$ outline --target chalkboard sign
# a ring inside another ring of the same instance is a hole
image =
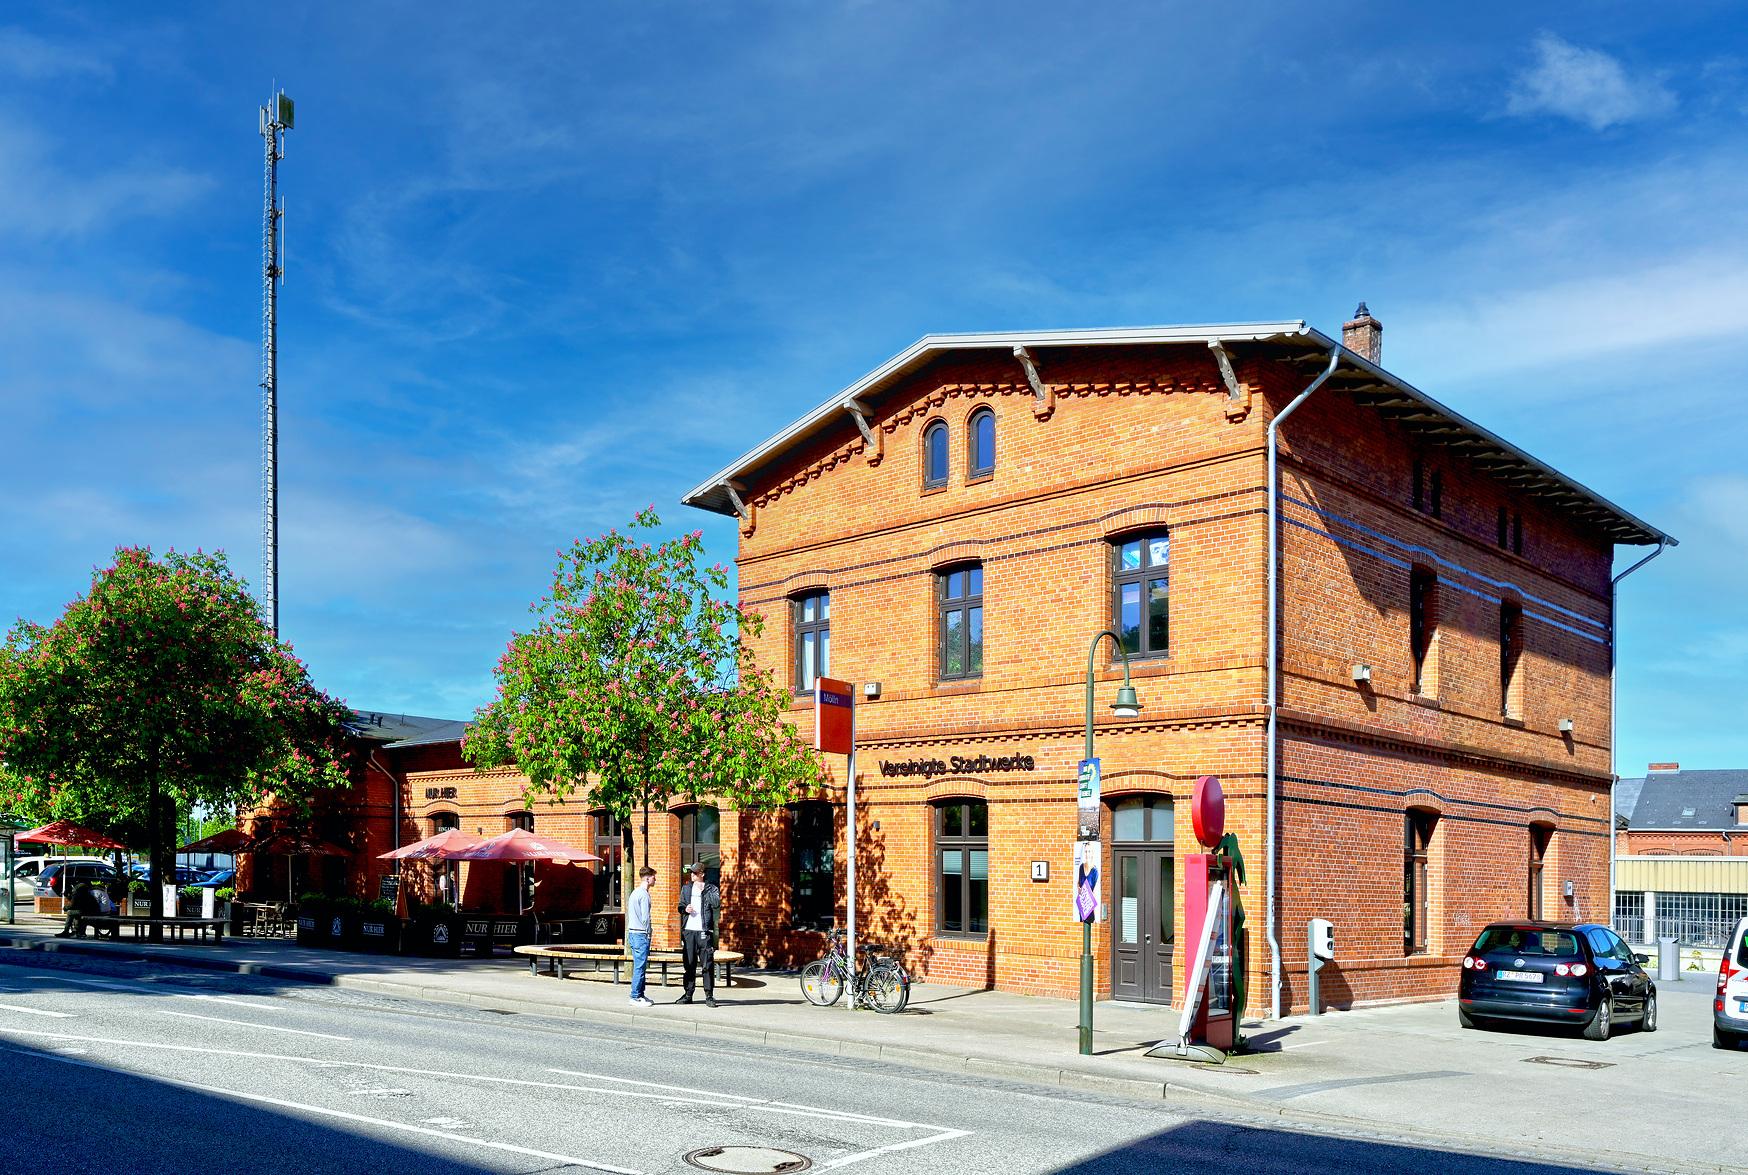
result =
[[[384,875],[379,880],[379,898],[392,902],[397,901],[400,878],[396,875]]]

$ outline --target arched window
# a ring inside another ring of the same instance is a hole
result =
[[[970,564],[936,572],[936,598],[938,625],[938,678],[948,680],[978,677],[982,674],[984,659],[984,623],[983,570],[981,564]]]
[[[995,416],[992,409],[982,407],[971,415],[968,431],[968,477],[975,478],[992,474],[995,466]]]
[[[946,423],[936,420],[925,428],[923,440],[924,474],[924,489],[931,489],[946,486],[948,478],[948,439]]]
[[[833,922],[835,907],[834,877],[835,865],[835,830],[833,805],[816,800],[792,804],[791,874],[792,880],[792,922],[795,929],[828,930]]]
[[[798,695],[812,695],[816,677],[830,676],[829,660],[830,638],[830,596],[828,592],[814,592],[795,597],[791,600],[794,641],[794,692]]]
[[[688,871],[694,862],[703,862],[706,867],[706,878],[712,884],[718,884],[720,877],[720,819],[718,809],[712,806],[702,805],[679,812],[681,868]]]
[[[953,799],[936,804],[937,878],[937,930],[944,935],[983,936],[988,933],[989,890],[988,808],[982,800]]]
[[[1126,652],[1132,656],[1165,656],[1169,650],[1169,539],[1165,531],[1119,538],[1113,541],[1113,624]]]
[[[430,835],[436,835],[446,831],[458,830],[460,826],[459,815],[454,812],[436,812],[429,815]]]

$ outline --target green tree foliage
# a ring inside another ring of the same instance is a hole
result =
[[[20,620],[0,654],[0,756],[17,788],[19,809],[35,817],[72,819],[127,839],[146,838],[161,877],[173,848],[178,810],[228,811],[258,805],[270,795],[303,807],[318,790],[346,785],[344,708],[312,685],[304,665],[270,634],[245,586],[229,570],[222,554],[169,552],[159,560],[146,548],[118,549],[113,566],[96,571],[89,593],[72,601],[52,627]]]
[[[712,796],[745,811],[781,805],[817,787],[822,780],[817,756],[783,717],[790,698],[754,665],[749,639],[760,632],[761,619],[718,597],[728,586],[723,566],[702,567],[702,531],[652,543],[639,534],[660,528],[653,507],[637,514],[624,534],[616,530],[561,551],[550,594],[530,607],[538,619],[532,631],[515,635],[497,665],[498,698],[478,712],[463,753],[478,769],[514,765],[530,780],[529,794],[562,800],[586,787],[588,802],[616,814],[627,828],[634,813],[642,813],[642,837],[647,844],[648,809]],[[626,863],[626,878],[635,877],[635,847]]]

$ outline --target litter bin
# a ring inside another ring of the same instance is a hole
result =
[[[1658,965],[1657,980],[1673,982],[1680,980],[1679,955],[1676,938],[1671,936],[1658,938]]]

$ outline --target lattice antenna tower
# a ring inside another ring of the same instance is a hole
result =
[[[278,163],[284,158],[284,134],[294,126],[294,103],[280,90],[268,104],[259,108],[260,131],[265,147],[262,286],[263,292],[261,390],[262,433],[261,466],[263,576],[260,600],[274,636],[279,634],[278,531],[278,454],[277,289],[283,277],[282,236],[284,211],[277,184]]]

